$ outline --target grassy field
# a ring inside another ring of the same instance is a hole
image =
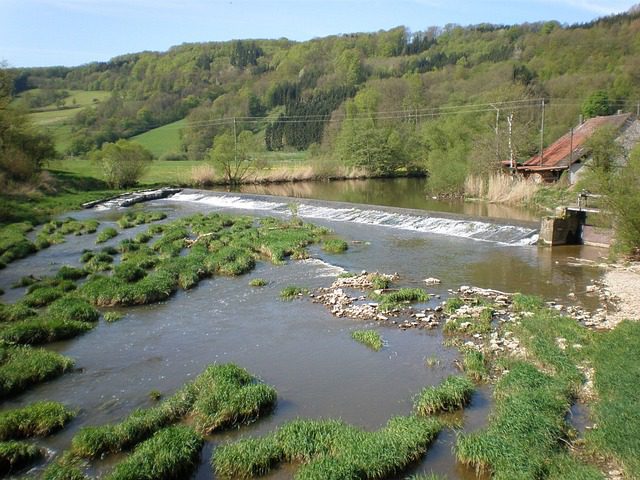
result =
[[[33,112],[28,115],[31,121],[35,124],[43,128],[53,136],[57,151],[64,152],[69,146],[69,139],[71,131],[70,120],[83,108],[105,100],[109,97],[110,92],[104,91],[93,91],[71,90],[68,97],[65,100],[65,105],[62,109],[54,104],[48,105]],[[35,93],[38,89],[30,91]]]
[[[140,181],[140,185],[163,184],[187,184],[191,174],[192,167],[204,165],[203,161],[165,161],[155,160]],[[48,169],[55,171],[64,172],[84,177],[90,177],[98,179],[102,179],[101,167],[94,162],[84,159],[64,159],[49,162]]]
[[[178,121],[162,126],[131,138],[131,140],[139,143],[152,152],[157,159],[166,153],[179,151],[181,143],[180,138],[180,131],[187,121],[183,119]]]

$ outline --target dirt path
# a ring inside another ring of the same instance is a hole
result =
[[[617,267],[609,271],[605,274],[604,281],[606,287],[614,297],[615,311],[610,312],[607,316],[608,323],[613,327],[624,319],[636,320],[640,320],[640,263],[636,263],[629,266],[624,266]]]

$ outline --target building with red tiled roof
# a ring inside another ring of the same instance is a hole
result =
[[[634,123],[634,116],[629,113],[606,116],[600,116],[589,119],[560,138],[543,150],[542,155],[538,154],[516,167],[517,172],[527,176],[535,175],[544,180],[549,181],[557,180],[563,172],[569,170],[574,177],[590,153],[585,143],[597,130],[605,126],[609,126],[621,133]]]

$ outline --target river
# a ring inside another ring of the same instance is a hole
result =
[[[349,182],[339,203],[297,197],[295,210],[302,219],[329,227],[351,244],[346,254],[327,254],[314,246],[311,259],[280,266],[260,262],[252,273],[235,278],[217,277],[201,282],[194,290],[177,292],[168,302],[122,310],[125,319],[111,325],[101,321],[95,329],[77,339],[50,345],[53,349],[76,360],[77,371],[33,389],[3,404],[5,409],[44,399],[60,401],[80,411],[67,428],[41,443],[56,453],[64,449],[81,426],[119,421],[134,409],[153,405],[148,392],[159,389],[166,397],[213,362],[236,362],[276,388],[280,399],[275,413],[253,425],[209,438],[194,479],[212,479],[210,459],[218,443],[269,432],[284,422],[298,417],[337,418],[369,430],[381,428],[391,416],[410,413],[414,396],[425,386],[438,384],[445,377],[456,372],[457,350],[444,346],[441,330],[403,330],[331,316],[324,307],[304,299],[285,303],[278,298],[279,291],[290,283],[312,288],[328,286],[339,271],[363,271],[398,272],[400,286],[424,286],[423,278],[438,277],[443,283],[427,290],[435,296],[428,305],[435,306],[462,284],[541,295],[548,299],[564,299],[569,292],[577,292],[579,302],[593,308],[594,300],[582,294],[598,272],[575,264],[573,256],[595,258],[607,252],[583,247],[542,248],[532,244],[536,234],[531,215],[521,211],[516,222],[489,219],[490,213],[474,219],[464,204],[451,204],[447,214],[425,212],[418,202],[407,209],[349,204],[371,190]],[[166,211],[169,220],[195,212],[222,211],[232,213],[285,216],[291,215],[290,199],[226,193],[186,191],[174,197],[134,207]],[[25,291],[8,287],[28,272],[39,275],[54,274],[63,264],[78,265],[81,249],[95,247],[93,236],[81,236],[13,263],[0,273],[0,287],[6,290],[3,301],[14,301]],[[423,460],[398,476],[433,471],[454,479],[476,479],[475,473],[455,462],[451,450],[456,434],[445,430]],[[466,431],[483,427],[492,404],[489,388],[480,388],[461,417]],[[377,353],[351,340],[351,330],[366,327],[377,328],[387,345]],[[101,221],[101,228],[114,225],[122,210],[73,212],[75,218],[95,217]],[[125,231],[105,245],[113,245],[146,229],[144,225]],[[113,459],[93,465],[91,473],[98,475],[112,467]],[[397,195],[387,193],[367,202],[391,205]],[[263,288],[249,288],[248,281],[258,276],[270,282]],[[291,478],[294,470],[285,466],[269,478]],[[430,368],[425,365],[427,358],[436,358],[439,362]],[[421,194],[412,192],[407,196],[418,201]]]

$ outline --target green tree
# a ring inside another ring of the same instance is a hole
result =
[[[604,173],[609,173],[614,165],[615,159],[623,154],[623,148],[616,142],[617,132],[613,127],[606,126],[597,130],[585,143],[586,148],[590,151],[591,161],[591,168]]]
[[[13,84],[12,76],[2,63],[0,65],[0,179],[19,181],[25,181],[31,179],[40,169],[44,161],[55,156],[55,151],[51,137],[37,130],[24,113],[11,107],[11,92]]]
[[[582,113],[587,118],[591,118],[596,116],[607,115],[611,114],[611,109],[607,92],[603,90],[598,90],[590,95],[585,101],[582,106]]]
[[[253,171],[258,167],[258,159],[255,153],[258,149],[256,140],[253,134],[249,131],[245,130],[240,133],[235,140],[232,132],[225,132],[215,137],[213,147],[210,152],[210,158],[216,171],[221,174],[225,182],[229,184],[239,184]]]
[[[153,159],[153,155],[148,150],[138,143],[126,140],[118,140],[117,142],[104,144],[100,150],[93,152],[92,158],[100,164],[103,170],[103,175],[107,183],[113,188],[125,188],[134,186],[149,167]]]
[[[621,253],[636,258],[640,258],[640,145],[637,145],[630,154],[628,164],[613,176],[611,183],[611,192],[608,198],[607,203],[615,219],[615,223],[617,247]]]

